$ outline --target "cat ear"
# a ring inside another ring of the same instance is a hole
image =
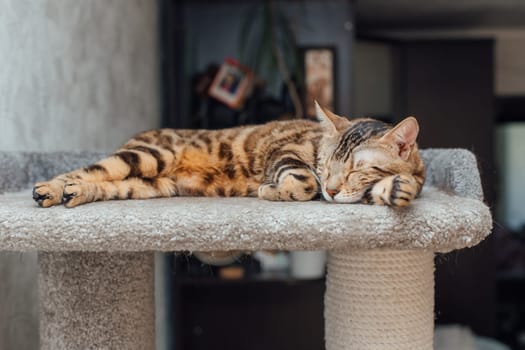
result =
[[[330,111],[321,107],[317,101],[314,101],[316,110],[317,117],[324,129],[328,131],[333,133],[340,132],[346,129],[350,123],[348,119],[337,115]]]
[[[381,138],[384,142],[395,143],[399,148],[399,155],[402,159],[406,160],[408,159],[415,144],[419,131],[419,126],[417,120],[413,117],[407,117]]]

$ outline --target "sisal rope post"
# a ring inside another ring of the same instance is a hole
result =
[[[329,253],[325,300],[325,328],[326,350],[433,350],[434,314],[434,253],[430,251],[416,250],[375,250],[357,250],[333,251]]]

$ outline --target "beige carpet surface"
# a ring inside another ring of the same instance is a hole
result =
[[[70,209],[59,206],[45,209],[37,207],[29,191],[0,195],[0,250],[87,251],[112,251],[239,250],[284,249],[293,250],[348,248],[374,248],[383,247],[405,249],[430,249],[441,252],[475,245],[491,232],[491,216],[487,207],[478,200],[451,195],[427,187],[420,198],[414,201],[410,207],[403,209],[394,209],[387,207],[352,204],[333,204],[321,201],[300,202],[273,202],[250,198],[196,198],[184,197],[161,199],[97,202]]]

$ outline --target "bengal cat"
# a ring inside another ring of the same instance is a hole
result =
[[[42,208],[60,204],[71,207],[95,201],[119,199],[140,199],[179,196],[250,196],[275,201],[308,201],[320,194],[328,202],[364,203],[402,207],[408,205],[419,193],[425,180],[425,168],[419,154],[416,139],[419,129],[416,119],[410,116],[394,127],[380,121],[369,119],[348,120],[316,105],[319,122],[304,120],[278,121],[256,126],[245,126],[220,130],[182,130],[164,129],[149,131],[136,135],[109,157],[89,166],[56,177],[46,182],[37,183],[33,190],[33,198]]]

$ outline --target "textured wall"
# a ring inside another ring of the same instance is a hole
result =
[[[156,47],[157,42],[156,21],[156,1],[144,0],[93,0],[66,2],[58,0],[0,0],[0,54],[2,58],[0,69],[0,150],[55,150],[76,149],[107,150],[115,147],[137,131],[154,127],[159,124],[158,105]]]
[[[161,121],[158,111],[157,56],[157,2],[149,0],[92,0],[72,1],[50,0],[0,0],[0,131],[0,150],[30,151],[35,150],[111,150],[137,131],[157,127]],[[0,349],[34,350],[38,348],[36,286],[36,254],[0,253]]]

